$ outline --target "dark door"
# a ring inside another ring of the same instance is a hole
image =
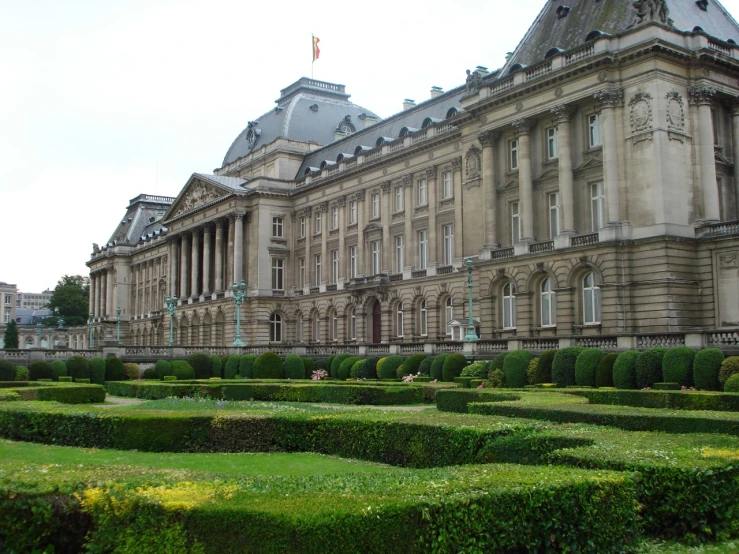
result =
[[[372,331],[373,343],[377,344],[381,343],[381,307],[379,302],[375,301],[373,308],[372,315]]]

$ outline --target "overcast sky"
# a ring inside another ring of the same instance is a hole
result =
[[[481,65],[494,69],[501,66],[543,6],[546,0],[371,1],[328,1],[178,0],[0,0],[0,230],[2,234],[0,280],[15,284],[26,293],[54,287],[62,274],[86,274],[92,242],[105,243],[122,217],[129,200],[141,193],[176,196],[192,172],[212,173],[246,123],[272,108],[280,90],[311,71],[311,32],[320,38],[321,57],[314,67],[314,78],[345,84],[354,102],[385,117],[402,110],[402,99],[426,100],[433,85],[447,89],[464,83],[465,69]],[[723,5],[735,16],[739,15],[739,0],[724,0]]]

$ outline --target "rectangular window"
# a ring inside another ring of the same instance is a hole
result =
[[[317,234],[321,233],[322,227],[322,216],[321,212],[317,212],[315,213],[314,226],[314,233]]]
[[[558,127],[553,127],[546,130],[547,136],[547,159],[552,160],[558,158]]]
[[[548,195],[549,217],[549,238],[553,240],[559,233],[559,198],[558,193],[552,193]]]
[[[446,266],[452,265],[453,261],[454,233],[452,224],[444,225],[442,229],[443,233],[443,264]]]
[[[283,218],[277,216],[272,218],[272,236],[275,238],[283,238]]]
[[[339,279],[339,251],[334,249],[331,253],[332,261],[332,268],[331,283],[337,283]]]
[[[592,223],[591,228],[591,232],[596,232],[604,226],[605,210],[605,204],[604,183],[595,183],[590,185],[591,191],[591,219]]]
[[[427,183],[426,179],[420,179],[417,184],[417,205],[422,206],[427,205],[428,201],[428,194],[427,196],[428,190]]]
[[[5,304],[12,304],[13,300],[13,299],[12,295],[8,294],[6,295],[5,296]]]
[[[514,139],[509,142],[509,158],[510,168],[512,171],[518,169],[518,140]]]
[[[306,285],[306,259],[303,257],[299,259],[299,286],[302,290]]]
[[[601,118],[601,114],[599,113],[588,116],[589,142],[589,147],[592,148],[602,146]]]
[[[315,254],[314,257],[315,280],[315,285],[319,285],[321,281],[321,254]]]
[[[350,268],[349,274],[350,272],[350,278],[356,278],[358,273],[358,263],[357,250],[357,246],[351,246],[349,249]]]
[[[404,331],[404,314],[401,307],[399,307],[396,313],[396,333],[397,337],[403,337]]]
[[[332,229],[336,230],[339,226],[339,210],[338,206],[334,206],[332,209]]]
[[[370,245],[372,261],[372,274],[376,275],[380,273],[380,241],[372,241]]]
[[[419,264],[418,266],[419,270],[423,270],[427,268],[428,238],[427,231],[423,230],[418,232],[418,238],[419,258],[418,260]]]
[[[451,198],[453,195],[453,188],[452,171],[444,171],[442,177],[442,184],[443,182],[442,191],[442,198],[445,199]]]
[[[280,258],[272,258],[272,286],[273,290],[284,290],[284,259]]]
[[[395,248],[396,254],[395,258],[396,272],[399,273],[403,271],[405,262],[404,257],[404,235],[396,235],[395,238]]]
[[[520,242],[521,231],[520,224],[520,211],[519,202],[513,202],[510,204],[511,218],[511,233],[512,245]]]
[[[350,340],[356,340],[356,311],[353,309],[351,312],[349,326],[350,330],[349,335]]]
[[[355,201],[350,201],[349,206],[349,220],[350,224],[356,224],[357,222],[357,202]]]
[[[395,187],[395,211],[398,212],[402,211],[404,208],[404,192],[403,187]]]
[[[298,314],[297,327],[297,338],[298,342],[303,342],[304,340],[304,323],[301,314]]]
[[[10,308],[6,308],[5,310],[4,317],[4,323],[7,324],[10,322],[11,318],[11,312]]]
[[[380,217],[380,195],[376,193],[371,195],[371,211],[373,220]]]

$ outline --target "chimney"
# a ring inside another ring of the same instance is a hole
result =
[[[416,104],[414,100],[410,99],[404,99],[403,104],[403,111],[409,110],[410,109],[416,106]]]
[[[380,120],[379,118],[366,114],[367,113],[363,113],[358,116],[360,120],[364,122],[364,127],[365,129],[379,122]]]
[[[480,76],[482,78],[483,78],[490,73],[487,67],[481,66],[477,66],[475,70]]]
[[[432,99],[442,95],[444,91],[441,87],[435,86],[433,86],[430,91],[430,96]]]

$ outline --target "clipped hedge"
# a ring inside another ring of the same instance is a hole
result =
[[[128,380],[138,380],[141,375],[140,369],[138,365],[134,363],[124,363],[123,366],[127,381]]]
[[[469,403],[518,401],[521,397],[520,393],[494,391],[490,389],[463,389],[446,389],[437,391],[436,396],[436,406],[439,411],[461,413],[468,413]]]
[[[350,354],[344,353],[336,355],[331,358],[331,366],[327,369],[329,369],[330,378],[339,379],[339,368],[342,362],[346,359],[350,357]]]
[[[168,361],[164,360],[158,360],[155,365],[154,368],[159,379],[163,379],[166,375],[172,375],[171,365]]]
[[[192,353],[187,359],[187,361],[194,370],[196,379],[208,379],[212,376],[212,367],[210,357],[203,353]]]
[[[728,393],[735,393],[739,392],[739,374],[732,374],[726,381],[724,385],[724,391]]]
[[[568,394],[587,398],[590,404],[599,404],[638,407],[642,408],[699,411],[734,412],[739,412],[739,396],[727,394],[702,392],[689,392],[665,389],[667,390],[624,390],[568,391]]]
[[[255,378],[254,371],[254,365],[257,358],[256,354],[245,354],[247,355],[240,356],[238,364],[238,374],[243,378]]]
[[[277,354],[270,352],[266,352],[255,359],[253,366],[253,375],[255,379],[280,379],[284,378],[284,372],[282,360]]]
[[[499,369],[502,371],[505,359],[509,353],[507,352],[503,352],[496,355],[490,363],[489,372],[491,372]]]
[[[302,358],[304,369],[304,379],[312,379],[312,374],[315,369],[315,363],[313,359],[308,357]]]
[[[677,347],[668,350],[663,359],[663,376],[664,382],[675,382],[687,387],[693,386],[693,363],[696,352],[692,348],[686,347]]]
[[[6,360],[0,360],[0,381],[15,381],[16,370],[14,365],[10,362]]]
[[[180,360],[176,360],[171,362],[172,372],[173,370],[173,376],[176,377],[176,380],[190,380],[195,379],[195,373],[193,368],[186,361]]]
[[[575,367],[577,358],[581,352],[586,349],[576,346],[572,346],[558,350],[553,359],[551,375],[552,375],[552,382],[558,387],[565,387],[576,385],[575,374]]]
[[[210,356],[211,366],[211,377],[223,377],[222,371],[223,369],[222,359],[218,356],[213,355]]]
[[[155,380],[159,379],[159,378],[154,367],[150,367],[150,368],[145,369],[142,376],[144,380]]]
[[[52,370],[50,365],[46,362],[42,360],[36,360],[31,363],[29,367],[31,381],[36,381],[40,379],[52,379]]]
[[[661,347],[657,347],[641,352],[636,359],[635,368],[635,373],[636,387],[640,389],[654,387],[654,383],[663,382],[662,368],[663,358],[668,349]]]
[[[78,404],[101,403],[105,401],[106,393],[105,389],[101,386],[95,385],[64,383],[51,386],[33,386],[21,387],[13,389],[3,389],[3,393],[11,393],[11,395],[4,397],[5,400],[32,401],[57,402],[67,404]]]
[[[700,390],[711,390],[716,391],[721,390],[721,385],[719,381],[719,372],[722,364],[725,358],[723,353],[720,349],[714,348],[707,348],[696,353],[693,363],[693,380],[696,388]]]
[[[613,368],[615,363],[618,358],[618,353],[609,353],[604,356],[599,363],[596,369],[596,375],[595,379],[596,387],[600,388],[603,387],[614,387],[613,378]]]
[[[224,379],[235,379],[239,375],[239,371],[241,356],[239,355],[231,355],[228,359],[225,366],[224,371]]]
[[[397,369],[403,364],[404,360],[402,356],[396,355],[386,357],[377,370],[379,380],[380,379],[397,379]],[[336,364],[336,360],[334,360],[334,364]]]
[[[285,377],[288,379],[305,379],[305,367],[301,358],[298,355],[288,354],[285,360],[284,367]]]
[[[719,372],[719,384],[723,387],[726,382],[731,375],[739,373],[739,356],[730,356],[725,359],[722,363]]]
[[[94,384],[105,385],[106,363],[104,359],[95,357],[95,358],[90,359],[90,374],[89,381]],[[75,382],[83,378],[75,376]]]
[[[543,352],[539,358],[537,367],[535,373],[534,384],[551,383],[552,381],[552,366],[554,358],[558,350],[549,350]]]
[[[419,366],[418,371],[421,374],[430,376],[431,370],[432,365],[435,358],[434,356],[428,356],[423,360]]]
[[[361,379],[362,375],[362,371],[363,367],[366,362],[367,361],[361,358],[355,362],[352,366],[350,372],[350,377],[353,379]]]
[[[619,389],[633,389],[637,388],[636,375],[636,361],[640,353],[635,349],[630,351],[622,352],[618,357],[613,367],[613,382],[615,387]]]
[[[351,377],[351,370],[354,365],[359,361],[363,359],[355,356],[350,356],[342,361],[339,367],[338,374],[339,380],[345,381]]]
[[[56,360],[51,362],[52,378],[54,381],[58,381],[60,377],[67,377],[67,369],[66,364],[62,361]]]
[[[122,361],[118,358],[114,356],[111,356],[105,359],[105,381],[121,381],[126,380],[126,376]]]
[[[430,371],[430,376],[432,380],[443,381],[443,366],[446,360],[450,354],[444,353],[436,356],[433,361]]]
[[[29,369],[25,366],[17,366],[15,369],[15,381],[30,381],[30,374]]]
[[[420,373],[420,366],[427,357],[425,354],[419,354],[415,354],[408,357],[401,366],[402,370],[400,371],[398,376],[401,377],[408,375],[415,375]]]
[[[68,375],[74,378],[90,378],[90,363],[84,356],[72,356],[66,361],[67,371],[67,375]]]
[[[455,353],[449,355],[445,360],[442,369],[443,382],[453,382],[455,378],[460,376],[462,371],[467,364],[466,357],[461,354]]]
[[[365,360],[365,362],[362,367],[361,378],[368,379],[378,379],[377,366],[380,359],[381,358],[372,356]]]
[[[589,348],[580,353],[576,359],[575,368],[575,381],[578,386],[591,387],[596,387],[596,373],[598,365],[605,355],[602,349],[596,348]]]
[[[504,360],[503,369],[505,384],[506,388],[523,388],[528,384],[527,371],[530,362],[533,356],[531,352],[527,350],[520,350],[509,353]]]

